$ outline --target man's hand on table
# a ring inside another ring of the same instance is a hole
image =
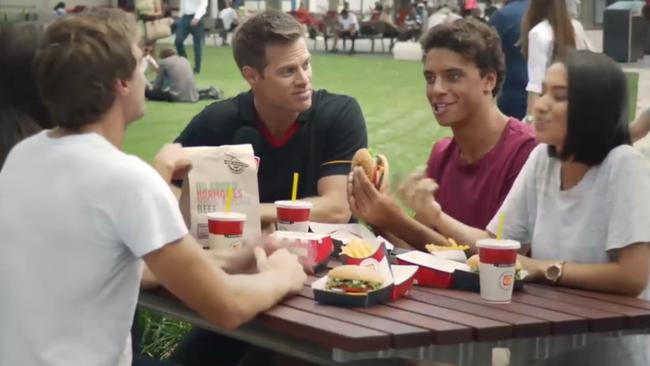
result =
[[[301,244],[289,240],[271,237],[267,235],[263,235],[262,237],[245,242],[243,246],[238,250],[214,251],[207,251],[208,255],[225,271],[232,274],[250,273],[254,273],[260,270],[254,253],[255,248],[260,248],[265,252],[267,256],[272,256],[276,251],[283,250],[290,250],[289,248],[294,247]],[[303,272],[313,273],[313,269],[314,263],[311,262],[311,258],[301,257],[297,257],[303,268]]]
[[[292,254],[285,248],[277,250],[270,255],[267,255],[266,251],[260,247],[254,247],[254,253],[258,270],[262,273],[271,271],[281,273],[280,277],[287,280],[291,292],[297,292],[302,289],[307,278],[302,266],[299,262],[298,257]]]

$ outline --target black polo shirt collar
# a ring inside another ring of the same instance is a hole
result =
[[[254,96],[252,90],[249,91],[240,95],[239,106],[239,115],[242,121],[252,126],[255,126],[257,119],[257,114],[254,105]],[[315,92],[312,92],[312,106],[306,111],[299,114],[297,121],[302,125],[303,125],[310,120],[312,112],[315,107]]]

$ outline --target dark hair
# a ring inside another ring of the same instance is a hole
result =
[[[528,34],[531,29],[544,20],[548,20],[553,30],[554,37],[553,58],[562,57],[566,48],[573,49],[576,47],[575,33],[570,16],[568,12],[565,0],[530,0],[527,10],[522,21],[520,42],[522,52],[525,58],[528,58]]]
[[[303,30],[300,24],[291,16],[282,12],[272,10],[268,10],[251,17],[238,26],[234,33],[232,42],[234,58],[240,70],[245,66],[250,66],[262,73],[267,64],[266,55],[266,47],[274,45],[284,45],[292,43],[305,36]]]
[[[61,8],[65,9],[66,6],[65,2],[61,2],[63,1],[59,2],[58,2],[53,9],[55,11]]]
[[[159,53],[159,57],[160,59],[164,59],[175,55],[177,54],[175,50],[173,48],[169,47],[164,47]]]
[[[500,39],[496,31],[491,27],[484,23],[474,19],[460,19],[454,22],[441,24],[432,28],[421,38],[420,42],[425,56],[432,49],[440,48],[447,49],[459,54],[467,60],[473,62],[480,71],[481,77],[490,72],[496,72],[496,85],[492,92],[494,97],[499,93],[505,74],[505,62]]]
[[[39,95],[37,86],[31,66],[32,61],[42,34],[41,27],[32,22],[26,22],[0,27],[0,81],[0,169],[13,145],[37,132],[42,128],[49,128],[53,126],[46,108]]]
[[[114,85],[116,80],[130,80],[137,65],[137,61],[133,54],[132,46],[135,39],[135,22],[133,17],[121,10],[113,8],[101,8],[75,16],[63,17],[48,26],[41,46],[35,56],[34,67],[41,96],[51,113],[54,122],[61,127],[75,129],[97,120],[109,109],[115,100]]]
[[[549,146],[549,155],[565,160],[569,159],[592,166],[600,164],[612,149],[622,144],[630,144],[630,140],[627,116],[627,79],[619,65],[606,55],[587,51],[581,51],[569,50],[561,61],[567,69],[568,95],[567,135],[561,151],[557,151],[554,146]]]

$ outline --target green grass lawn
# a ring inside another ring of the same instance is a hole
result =
[[[352,56],[315,53],[313,57],[314,87],[355,97],[360,104],[367,122],[370,146],[389,157],[394,177],[398,178],[415,167],[425,163],[433,141],[451,132],[447,129],[441,129],[435,121],[425,96],[425,86],[420,62],[399,62],[385,56],[357,55]],[[189,104],[158,102],[147,102],[145,117],[131,126],[128,130],[124,150],[150,161],[162,144],[172,141],[193,117],[210,102]],[[232,57],[231,48],[208,47],[204,50],[203,71],[196,79],[200,87],[214,85],[223,89],[228,98],[248,89],[247,85],[241,77]]]

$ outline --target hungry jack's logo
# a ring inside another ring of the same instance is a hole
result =
[[[500,276],[499,283],[501,288],[505,290],[512,286],[514,281],[514,274],[510,272],[505,272]]]
[[[226,154],[226,159],[224,159],[224,163],[233,173],[238,174],[242,173],[244,169],[249,167],[249,165],[245,163],[233,155],[229,154]]]

